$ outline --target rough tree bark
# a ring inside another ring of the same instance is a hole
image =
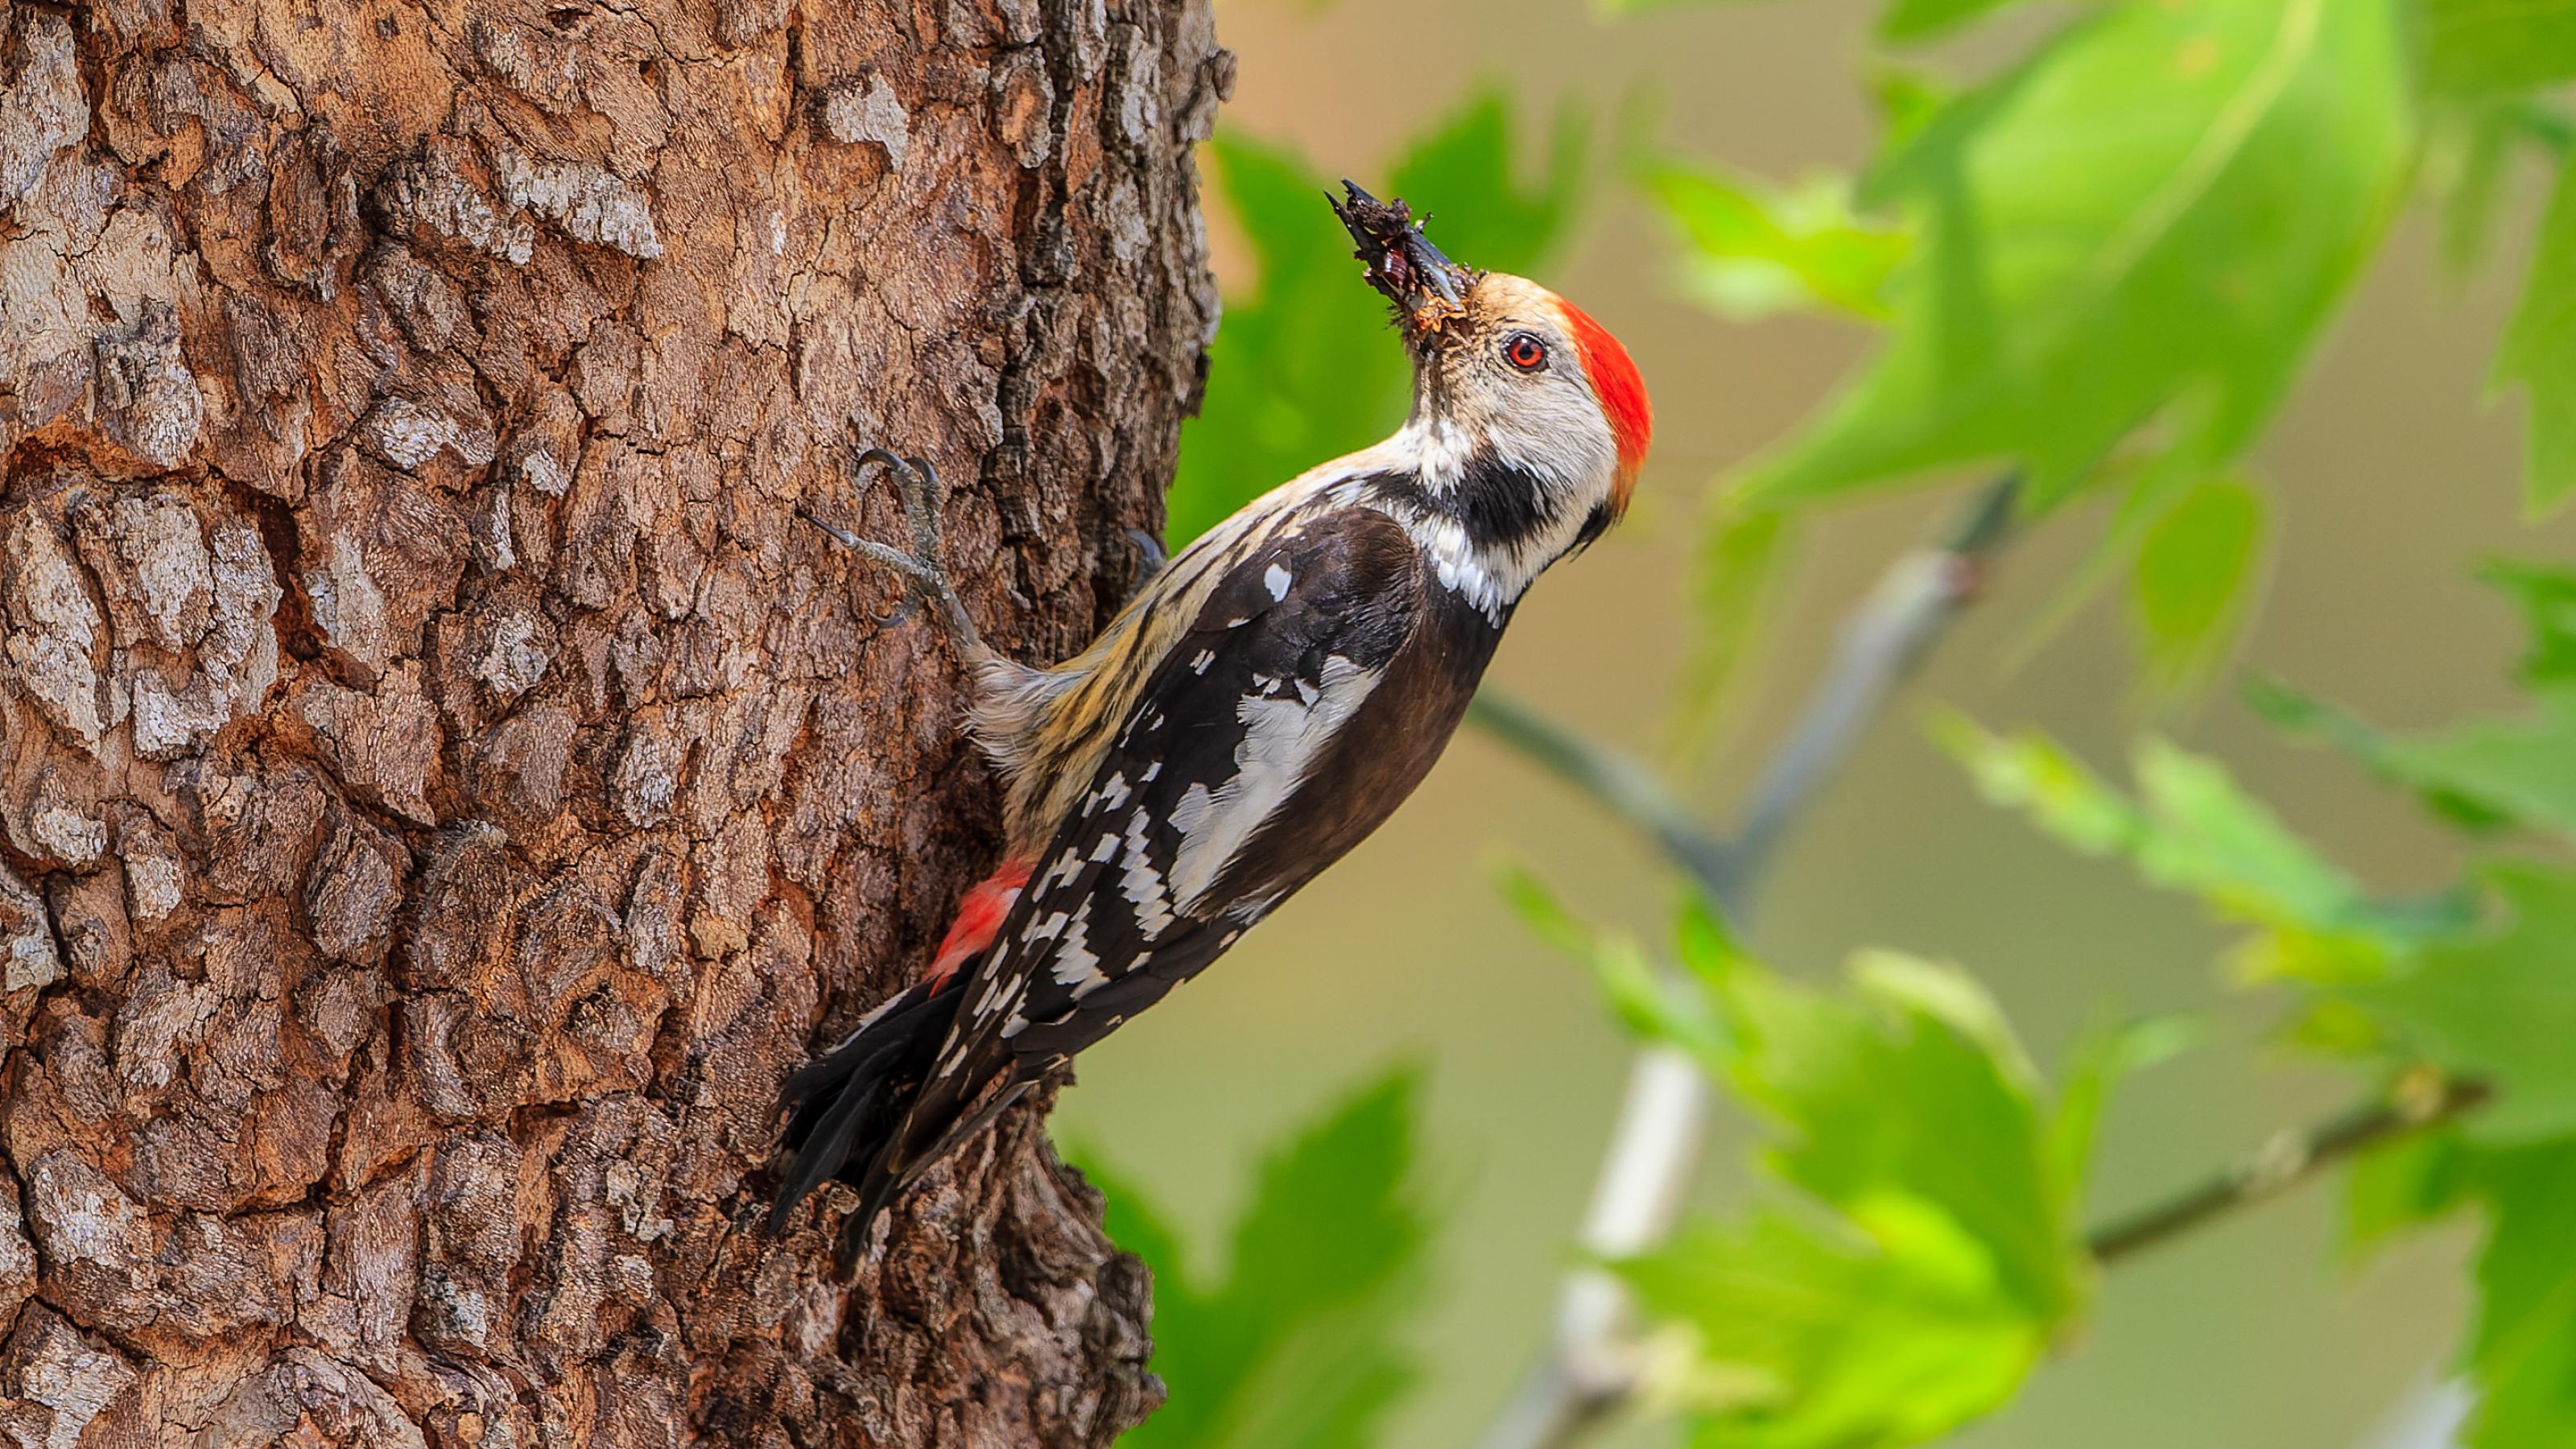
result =
[[[758,1233],[775,1087],[786,1069],[896,984],[995,845],[991,785],[961,742],[954,660],[896,587],[793,518],[797,503],[899,540],[890,489],[847,499],[853,434],[929,455],[951,482],[950,551],[971,607],[1004,648],[1051,660],[1086,640],[1129,582],[1215,319],[1189,160],[1232,76],[1199,0],[121,0],[9,5],[0,33],[0,1443],[19,1445],[1103,1444],[1150,1407],[1144,1273],[1100,1235],[1097,1198],[1053,1161],[1028,1110],[899,1212],[889,1251],[848,1291],[829,1279],[833,1200],[773,1244]]]

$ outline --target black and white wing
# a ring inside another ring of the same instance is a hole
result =
[[[1491,637],[1464,642],[1472,661],[1438,649],[1429,666],[1472,665],[1445,719],[1415,720],[1422,693],[1378,688],[1420,645],[1426,600],[1421,555],[1400,524],[1375,509],[1346,507],[1283,530],[1216,584],[1198,616],[1160,664],[988,950],[959,990],[957,1014],[915,1099],[860,1181],[862,1226],[901,1186],[1026,1088],[1210,963],[1267,911],[1375,827],[1437,758],[1491,647]]]

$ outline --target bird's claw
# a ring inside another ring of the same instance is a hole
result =
[[[912,597],[881,623],[891,627],[905,621],[922,600],[931,603],[962,655],[973,659],[986,651],[979,635],[946,573],[944,540],[939,511],[944,494],[935,469],[924,458],[907,458],[881,446],[870,446],[851,460],[853,493],[862,493],[861,476],[869,463],[882,462],[897,482],[898,500],[914,545],[910,552],[852,534],[823,520],[809,508],[800,506],[798,512],[841,545],[892,569],[908,580]]]

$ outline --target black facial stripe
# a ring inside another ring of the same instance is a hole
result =
[[[1372,476],[1365,485],[1380,497],[1427,515],[1456,519],[1478,549],[1515,550],[1544,534],[1559,518],[1552,494],[1531,471],[1481,452],[1468,463],[1455,487],[1437,490],[1426,488],[1416,473],[1389,472]]]
[[[1538,478],[1526,470],[1496,459],[1479,458],[1470,463],[1456,491],[1469,539],[1480,546],[1516,549],[1541,534],[1556,518],[1548,494]]]

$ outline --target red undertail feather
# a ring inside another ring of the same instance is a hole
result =
[[[1558,298],[1572,336],[1620,454],[1614,506],[1623,513],[1650,443],[1652,428],[1652,408],[1643,380],[1623,345],[1593,318],[1571,303]]]
[[[935,991],[961,966],[984,950],[1000,928],[1032,872],[1028,862],[1007,861],[989,877],[965,893],[952,924],[922,979]]]

